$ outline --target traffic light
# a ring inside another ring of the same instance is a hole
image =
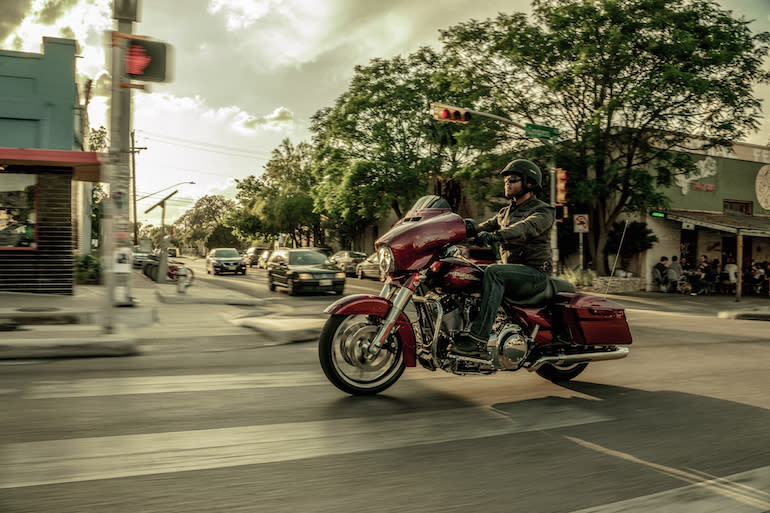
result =
[[[126,45],[125,62],[125,67],[126,75],[131,79],[142,81],[157,82],[163,82],[167,81],[167,56],[169,47],[165,42],[153,41],[141,38],[129,38]]]
[[[468,123],[471,118],[471,112],[467,109],[439,103],[431,103],[432,115],[434,119],[451,122],[462,123]]]
[[[567,196],[567,173],[565,170],[558,168],[555,169],[556,179],[556,195],[555,204],[565,204],[567,201],[566,194]]]

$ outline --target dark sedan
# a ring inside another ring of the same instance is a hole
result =
[[[246,274],[246,262],[237,250],[233,248],[215,248],[210,251],[206,259],[206,273],[215,275],[226,272],[231,272],[237,274]]]
[[[344,292],[345,274],[329,261],[326,255],[311,249],[293,249],[283,248],[273,251],[267,263],[268,284],[269,290],[274,291],[277,286],[286,286],[289,295],[293,295],[303,292],[321,292],[332,291],[340,296]]]
[[[365,253],[353,251],[341,251],[332,255],[329,260],[348,275],[356,275],[356,268],[359,263],[366,259],[367,255]]]

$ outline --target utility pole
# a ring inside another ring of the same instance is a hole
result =
[[[136,171],[136,161],[135,157],[138,152],[147,149],[147,147],[135,147],[135,130],[131,130],[131,146],[130,150],[132,159],[131,173],[132,185],[133,219],[133,244],[138,245],[138,232],[137,209]]]

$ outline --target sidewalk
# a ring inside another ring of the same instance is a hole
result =
[[[135,300],[135,307],[113,307],[110,312],[112,323],[107,322],[105,286],[76,285],[72,296],[0,292],[0,359],[57,357],[122,356],[141,354],[144,349],[160,343],[191,347],[220,340],[228,345],[271,345],[316,339],[326,317],[322,312],[290,311],[283,305],[269,299],[253,297],[250,285],[244,283],[235,290],[223,287],[223,281],[196,277],[195,283],[180,295],[175,283],[158,284],[138,272],[133,272],[131,293]]]
[[[23,358],[136,355],[158,344],[173,344],[177,347],[194,347],[198,344],[221,341],[222,346],[235,344],[270,345],[316,340],[327,316],[316,307],[299,310],[276,301],[280,297],[256,298],[253,284],[197,277],[193,285],[183,294],[178,293],[174,283],[158,284],[136,271],[132,276],[132,293],[137,303],[132,307],[118,307],[111,310],[114,330],[107,332],[105,288],[101,286],[76,286],[74,296],[62,296],[0,292],[0,359]],[[605,296],[629,310],[648,310],[732,319],[770,320],[770,297],[747,296],[737,303],[733,296],[693,296],[652,292],[635,292]]]

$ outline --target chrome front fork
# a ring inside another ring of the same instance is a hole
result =
[[[396,323],[399,317],[406,307],[414,294],[414,289],[419,283],[419,275],[415,275],[405,286],[399,288],[395,296],[392,300],[392,307],[385,318],[383,324],[372,341],[368,348],[368,354],[373,355],[378,354]],[[389,298],[392,293],[393,286],[389,284],[385,284],[380,293],[380,297]]]

